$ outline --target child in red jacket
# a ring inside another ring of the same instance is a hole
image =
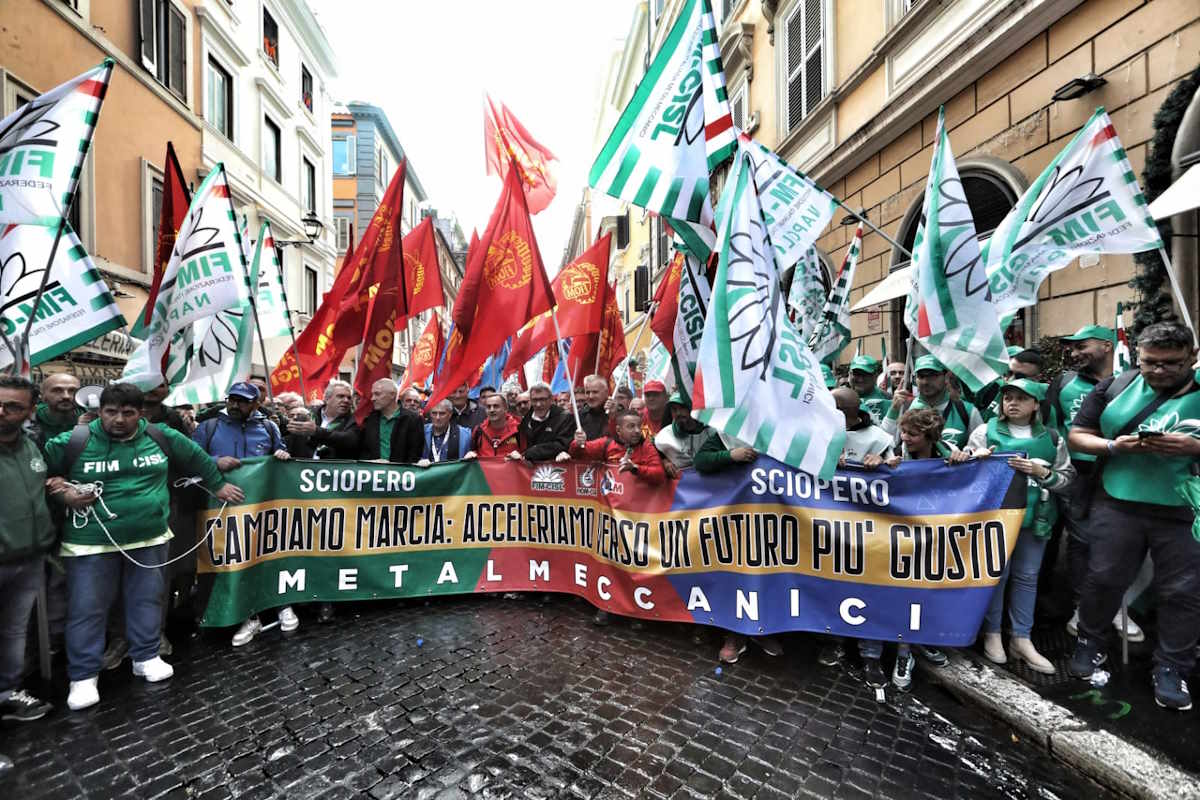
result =
[[[578,430],[570,447],[571,457],[617,463],[619,472],[628,471],[649,484],[661,484],[667,478],[658,452],[651,441],[643,436],[641,416],[637,412],[625,411],[618,415],[616,423],[617,440],[606,436],[589,441],[585,432]]]

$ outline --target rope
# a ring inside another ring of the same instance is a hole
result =
[[[114,547],[129,561],[139,567],[147,569],[157,569],[165,567],[190,556],[211,538],[211,531],[186,552],[157,565],[143,563],[132,557],[127,550],[115,540],[95,509],[98,504],[109,521],[116,519],[117,515],[111,511],[103,499],[104,485],[102,481],[83,483],[64,481],[65,485],[70,487],[80,494],[95,494],[96,501],[83,510],[71,509],[73,527],[78,530],[86,526],[89,518],[94,519]],[[204,486],[200,477],[195,476],[188,478],[179,478],[172,484],[174,488],[184,488],[195,485],[212,496],[217,496]],[[228,504],[224,501],[218,514],[223,514]]]

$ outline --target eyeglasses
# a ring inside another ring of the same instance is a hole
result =
[[[1139,362],[1139,369],[1144,372],[1170,372],[1189,367],[1192,361],[1190,357],[1165,361],[1146,360],[1144,359]]]
[[[30,406],[14,401],[9,401],[5,402],[0,402],[0,412],[7,414],[20,414],[28,412]]]

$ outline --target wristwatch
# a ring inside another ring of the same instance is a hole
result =
[[[1109,453],[1115,452],[1115,440],[1108,440],[1106,446]]]

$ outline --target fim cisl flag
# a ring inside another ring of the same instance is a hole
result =
[[[0,224],[31,224],[57,227],[66,214],[79,179],[115,62],[107,58],[103,63],[25,104],[0,121]]]
[[[228,351],[228,341],[223,341],[220,351],[202,348],[206,332],[192,328],[197,321],[212,317],[227,309],[240,309],[250,296],[241,241],[230,198],[223,164],[217,164],[195,193],[164,273],[160,291],[155,303],[146,339],[129,358],[121,378],[145,389],[153,388],[166,380],[170,388],[183,382],[193,359],[198,360],[194,367],[210,370],[216,367],[212,360],[231,358],[235,355]],[[167,362],[168,349],[173,351],[171,363]]]
[[[263,338],[290,337],[292,332],[288,307],[272,231],[268,222],[263,220],[251,262],[250,284],[254,289],[259,323]]]
[[[64,229],[30,333],[29,358],[31,367],[48,361],[122,326],[125,322],[107,286],[74,232],[68,224]],[[55,228],[27,225],[7,225],[0,233],[0,326],[9,338],[23,330],[33,310],[33,303],[55,239]],[[11,366],[12,358],[8,348],[0,348],[0,368]]]
[[[845,441],[845,421],[824,383],[819,363],[787,316],[779,281],[779,274],[763,220],[759,194],[754,186],[752,160],[740,148],[717,212],[719,260],[703,334],[693,393],[693,416],[720,431],[798,469],[828,480],[835,470]]]

